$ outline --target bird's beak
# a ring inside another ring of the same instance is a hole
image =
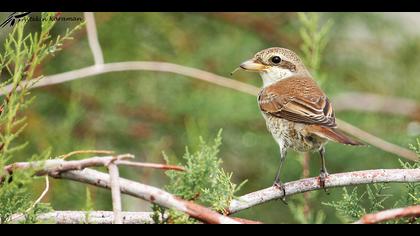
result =
[[[237,68],[232,72],[231,71],[231,75],[237,71],[237,70],[242,69],[246,70],[247,71],[255,72],[259,72],[263,71],[267,69],[266,66],[260,63],[255,62],[253,59],[251,59],[244,62]]]
[[[254,72],[258,72],[262,71],[266,69],[266,66],[260,63],[256,63],[253,59],[251,59],[244,62],[240,65],[240,69],[241,68],[245,70]]]

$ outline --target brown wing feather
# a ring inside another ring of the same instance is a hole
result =
[[[326,96],[318,86],[314,80],[306,76],[292,76],[292,77],[279,81],[261,90],[258,97],[258,102],[261,110],[264,112],[274,116],[298,123],[315,124],[332,128],[336,127],[334,111],[331,104]]]

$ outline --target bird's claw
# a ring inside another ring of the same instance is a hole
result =
[[[283,192],[283,196],[279,199],[286,205],[288,205],[286,201],[286,193],[284,184],[279,181],[275,181],[277,182],[274,182],[273,187],[278,189],[279,190]]]
[[[326,186],[325,188],[325,183],[326,179],[329,175],[327,171],[321,170],[319,177],[319,179],[320,187],[323,188],[326,193],[328,193]]]

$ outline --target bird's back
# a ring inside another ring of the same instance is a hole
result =
[[[334,111],[332,105],[327,97],[314,80],[307,76],[303,75],[296,75],[278,81],[262,89],[259,94],[258,99],[258,103],[261,111],[267,114],[293,122],[305,124],[315,124],[332,128],[336,127]]]
[[[278,142],[290,147],[298,151],[307,151],[318,148],[328,140],[351,145],[361,145],[362,143],[352,140],[340,132],[336,128],[335,115],[332,105],[327,97],[314,80],[305,75],[295,75],[276,82],[262,89],[259,94],[258,101],[260,108],[263,113],[267,123],[268,128]]]

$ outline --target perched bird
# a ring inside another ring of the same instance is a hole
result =
[[[261,51],[255,54],[253,58],[242,63],[239,67],[247,71],[259,72],[263,82],[263,86],[258,95],[258,104],[266,123],[268,129],[280,147],[280,164],[274,182],[274,186],[280,189],[286,195],[284,187],[280,180],[281,170],[288,149],[292,149],[299,152],[318,151],[321,158],[321,168],[319,178],[321,187],[325,189],[325,180],[328,174],[325,164],[325,144],[330,140],[340,143],[350,145],[362,145],[362,143],[351,139],[337,130],[334,111],[331,103],[325,94],[319,87],[316,82],[311,76],[301,59],[292,51],[284,48],[272,47]]]

